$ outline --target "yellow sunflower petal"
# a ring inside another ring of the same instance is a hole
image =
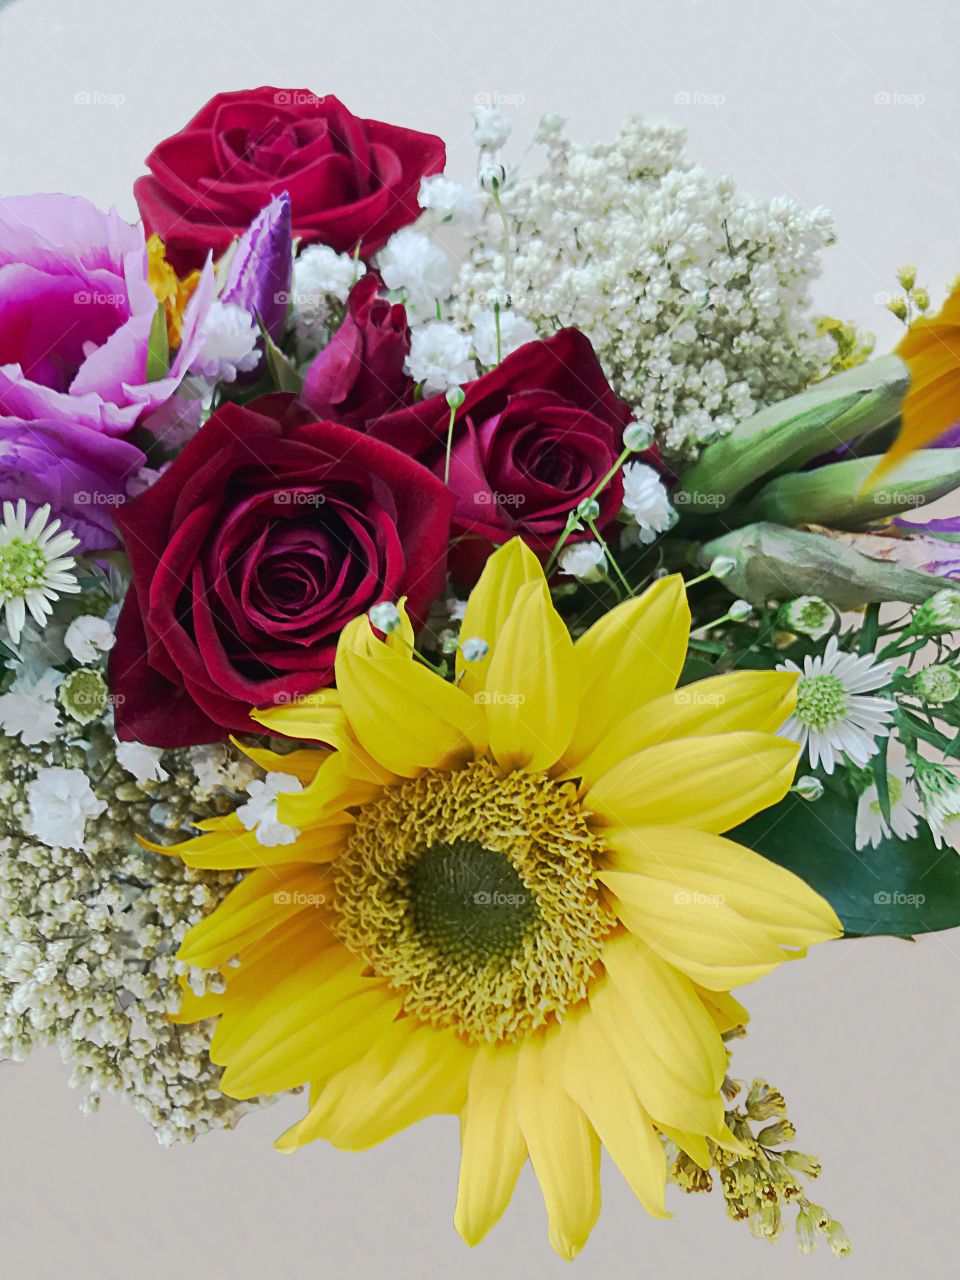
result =
[[[320,766],[330,756],[328,751],[307,748],[285,753],[276,752],[268,749],[249,746],[232,735],[230,741],[245,755],[266,772],[281,772],[295,777],[305,786],[311,782]]]
[[[451,1031],[439,1031],[406,1018],[389,1023],[359,1062],[339,1073],[318,1091],[317,1098],[306,1118],[281,1138],[278,1149],[288,1150],[321,1136],[345,1150],[361,1150],[385,1140],[395,1133],[429,1115],[460,1111],[466,1097],[467,1082],[473,1054]]]
[[[333,752],[317,772],[312,782],[300,792],[284,792],[279,795],[277,811],[280,821],[305,831],[320,830],[353,820],[345,811],[373,800],[380,794],[383,784],[373,780],[364,780],[357,778],[350,759],[339,752]]]
[[[572,1260],[584,1245],[596,1221],[600,1207],[600,1141],[583,1111],[567,1094],[556,1071],[545,1071],[543,1036],[525,1041],[520,1050],[517,1077],[517,1116],[544,1199],[548,1215],[550,1244],[564,1260]]]
[[[366,1053],[377,1032],[396,1015],[398,1004],[381,983],[363,976],[363,965],[342,948],[326,947],[264,994],[254,1010],[244,1012],[245,1035],[224,1015],[211,1043],[211,1060],[225,1066],[220,1089],[231,1097],[244,1098],[281,1091],[340,1070]]]
[[[670,692],[642,706],[611,726],[605,736],[583,761],[568,771],[580,775],[589,786],[619,762],[649,747],[680,738],[711,736],[737,731],[775,732],[789,718],[795,706],[797,675],[791,672],[767,671],[742,671],[709,678]]]
[[[701,1066],[698,1072],[696,1059],[690,1060],[696,1072],[692,1075],[671,1065],[670,1054],[663,1056],[656,1034],[659,1020],[646,1017],[648,1010],[642,1005],[638,1007],[607,975],[600,979],[591,991],[590,1010],[617,1053],[642,1105],[658,1125],[664,1124],[702,1135],[716,1135],[723,1123],[724,1111],[721,1096],[708,1082],[709,1078]]]
[[[520,589],[525,584],[544,580],[543,570],[535,555],[520,538],[516,537],[491,554],[477,583],[470,594],[460,630],[461,641],[476,638],[486,641],[490,648],[488,656],[479,662],[465,662],[459,649],[456,658],[457,683],[471,697],[483,689],[490,658]]]
[[[764,733],[739,732],[670,741],[641,751],[613,766],[588,789],[583,804],[601,824],[632,826],[668,823],[714,832],[725,831],[784,798],[793,780],[800,747],[791,740]]]
[[[576,643],[575,652],[581,687],[581,701],[578,723],[565,760],[573,765],[589,753],[626,715],[674,688],[685,660],[690,624],[690,613],[683,581],[679,574],[657,580],[641,597],[620,604],[594,624]]]
[[[234,828],[204,834],[187,841],[168,846],[159,845],[142,838],[137,839],[141,846],[155,852],[179,857],[187,866],[208,870],[236,870],[263,867],[277,867],[293,862],[327,862],[335,858],[341,849],[352,819],[345,817],[336,825],[302,834],[298,840],[295,854],[291,845],[265,846],[258,841],[253,831],[248,831],[238,822]]]
[[[177,958],[188,964],[204,968],[216,968],[281,922],[290,914],[314,908],[323,899],[326,882],[325,871],[316,866],[293,863],[278,868],[260,869],[251,872],[237,885],[217,908],[194,926],[185,936]]]
[[[651,1216],[659,1218],[671,1217],[664,1205],[666,1174],[665,1152],[650,1117],[643,1108],[617,1054],[588,1010],[565,1020],[560,1039],[563,1049],[563,1077],[567,1092],[582,1110],[634,1193]]]
[[[501,1217],[511,1198],[516,1182],[527,1156],[527,1149],[517,1120],[516,1097],[517,1047],[512,1045],[479,1047],[470,1072],[467,1100],[461,1120],[461,1160],[455,1222],[456,1229],[468,1245],[477,1245]]]
[[[410,662],[379,641],[373,657],[356,651],[350,634],[353,623],[342,634],[337,656],[337,684],[350,727],[361,745],[381,766],[402,777],[413,777],[430,768],[447,769],[471,759],[485,744],[482,710],[464,692],[416,662]],[[365,618],[355,621],[367,627]]]
[[[514,605],[501,630],[489,662],[484,691],[476,696],[484,701],[491,753],[503,769],[546,770],[552,766],[567,748],[577,715],[578,683],[572,642],[567,627],[554,609],[543,577],[518,589]]]
[[[810,945],[840,936],[843,928],[829,904],[798,877],[743,846],[716,836],[672,827],[607,830],[604,836],[613,870],[600,870],[599,877],[614,895],[616,912],[629,930],[705,989],[724,992],[762,976],[784,961],[802,956]]]
[[[697,1164],[701,1169],[709,1170],[711,1166],[711,1160],[709,1147],[705,1138],[698,1134],[691,1134],[660,1123],[658,1127],[662,1133]]]

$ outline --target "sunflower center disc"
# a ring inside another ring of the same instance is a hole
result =
[[[578,806],[575,786],[535,774],[503,773],[489,761],[477,761],[454,773],[430,772],[394,787],[360,810],[347,850],[337,864],[335,898],[339,937],[402,994],[406,1010],[437,1025],[452,1027],[471,1041],[517,1038],[583,999],[612,919],[601,903],[593,869],[602,847],[588,829]]]

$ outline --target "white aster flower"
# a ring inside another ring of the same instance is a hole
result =
[[[599,581],[606,577],[607,563],[605,552],[597,541],[584,541],[567,546],[561,553],[559,559],[559,568],[561,573],[575,578],[582,582],[590,583]]]
[[[204,378],[210,383],[235,381],[238,374],[252,371],[259,362],[260,354],[257,345],[260,334],[257,324],[245,309],[233,303],[224,303],[217,300],[212,305],[201,329],[202,344],[190,367],[190,372]]]
[[[235,811],[246,829],[254,831],[259,844],[269,847],[291,844],[299,837],[300,831],[296,828],[280,822],[277,815],[277,798],[280,794],[301,792],[303,786],[297,778],[280,772],[269,772],[264,780],[256,780],[249,783],[246,789],[251,799]]]
[[[443,300],[449,295],[453,280],[453,269],[445,252],[425,235],[408,227],[394,234],[378,256],[378,265],[385,285],[389,290],[403,291],[408,308],[422,315],[435,314],[437,300]]]
[[[66,630],[64,641],[66,648],[75,661],[83,665],[93,664],[113,647],[115,640],[113,629],[107,619],[93,615],[82,615],[72,621]]]
[[[655,468],[640,462],[626,463],[623,469],[624,496],[623,507],[636,524],[638,540],[644,544],[652,543],[658,535],[670,529],[675,522],[676,518],[661,478]]]
[[[67,529],[60,532],[61,520],[49,521],[50,505],[46,504],[36,509],[28,522],[25,501],[20,498],[15,505],[7,500],[3,504],[3,522],[0,526],[0,600],[7,632],[13,644],[18,644],[28,611],[41,628],[52,612],[52,604],[61,594],[80,592],[73,571],[75,560],[68,554],[80,541]]]
[[[512,127],[510,123],[497,107],[488,105],[478,105],[473,108],[474,125],[473,143],[480,148],[496,150],[505,145],[511,135]]]
[[[871,783],[859,797],[856,815],[856,828],[855,843],[858,850],[868,847],[875,848],[892,834],[901,839],[913,839],[917,830],[917,815],[920,810],[920,801],[915,787],[906,777],[905,772],[901,767],[890,765],[887,774],[890,814],[889,827],[883,817],[876,785]]]
[[[155,781],[165,781],[169,775],[160,763],[163,753],[162,749],[135,742],[119,742],[116,747],[116,758],[123,768],[140,782]]]
[[[422,384],[426,395],[438,394],[476,378],[476,370],[471,357],[471,340],[452,325],[434,320],[411,330],[411,348],[405,362],[405,370],[414,381]]]
[[[52,669],[46,669],[35,679],[32,674],[18,675],[7,693],[0,696],[0,728],[9,736],[19,736],[26,746],[52,742],[62,731],[56,699],[58,687],[62,678],[60,673]]]
[[[948,840],[952,845],[960,835],[960,779],[947,766],[931,762],[917,756],[913,758],[914,778],[922,804],[925,817],[938,849]]]
[[[802,596],[792,600],[783,606],[780,615],[780,620],[785,629],[808,636],[815,640],[820,640],[832,631],[837,615],[835,609],[822,598],[813,596]]]
[[[420,186],[418,200],[420,207],[425,210],[431,210],[438,214],[470,223],[476,223],[482,214],[484,202],[480,192],[474,188],[449,178],[445,175],[434,175],[423,179]]]
[[[85,824],[87,818],[100,816],[107,807],[106,802],[97,798],[85,773],[79,769],[54,766],[38,770],[36,778],[27,785],[30,832],[46,846],[80,851],[83,846]]]
[[[349,254],[341,254],[325,244],[305,247],[294,262],[292,280],[292,300],[296,315],[308,324],[325,314],[331,297],[344,304],[353,285],[366,274],[366,265]]]
[[[494,366],[517,349],[536,338],[536,330],[530,321],[511,310],[501,310],[499,314],[499,352],[498,347],[497,316],[495,311],[479,311],[473,318],[473,348],[481,364],[488,368]]]
[[[779,731],[780,735],[794,740],[807,749],[811,767],[821,766],[827,774],[832,774],[841,755],[845,755],[856,765],[863,766],[879,749],[876,739],[887,736],[895,705],[892,701],[866,695],[888,684],[896,662],[877,662],[872,654],[858,655],[840,651],[837,638],[833,636],[828,640],[823,655],[805,657],[803,671],[790,660],[777,668],[799,673],[796,710]]]

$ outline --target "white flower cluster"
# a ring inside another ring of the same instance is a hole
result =
[[[95,1110],[103,1093],[126,1097],[151,1123],[161,1144],[191,1139],[211,1129],[232,1127],[249,1107],[219,1093],[219,1069],[209,1062],[210,1023],[178,1027],[166,1018],[181,1002],[185,966],[174,958],[185,932],[219,904],[236,881],[236,874],[203,872],[137,846],[138,834],[159,842],[188,836],[185,823],[201,814],[233,809],[244,787],[253,796],[259,769],[223,746],[165,753],[138,743],[117,744],[101,668],[114,639],[108,615],[82,614],[66,625],[61,644],[52,646],[31,632],[14,684],[0,698],[0,1026],[0,1059],[24,1060],[35,1046],[53,1044],[72,1070],[71,1083],[85,1090],[84,1110]],[[222,978],[191,969],[186,975],[193,990],[215,989]]]
[[[507,180],[500,194],[512,233],[506,250],[503,222],[490,211],[474,236],[455,288],[455,319],[466,329],[473,309],[487,297],[492,286],[507,287],[514,305],[545,337],[562,325],[575,325],[588,335],[616,392],[656,427],[662,450],[673,458],[694,458],[703,444],[762,406],[800,391],[818,374],[830,352],[830,341],[816,337],[809,311],[809,285],[819,271],[818,252],[833,239],[829,217],[821,208],[808,213],[786,198],[758,201],[739,194],[728,178],[712,178],[684,154],[684,130],[634,118],[612,142],[579,147],[564,140],[557,129],[544,133],[548,161],[538,176]]]

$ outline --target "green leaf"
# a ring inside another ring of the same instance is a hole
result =
[[[158,381],[167,376],[169,369],[169,342],[165,307],[160,303],[152,321],[148,343],[146,370],[146,377],[148,382]]]
[[[258,316],[257,320],[261,331],[268,368],[278,389],[283,392],[292,392],[298,395],[302,388],[304,379],[295,366],[272,339]]]
[[[891,807],[886,750],[881,749],[874,755],[872,763],[872,773],[882,817],[889,826],[891,815]]]
[[[960,858],[948,850],[938,850],[926,824],[920,821],[916,837],[907,841],[891,837],[875,848],[855,849],[855,802],[842,783],[827,778],[823,798],[811,804],[793,795],[728,833],[730,838],[751,848],[798,875],[832,904],[848,934],[908,936],[960,926]]]

